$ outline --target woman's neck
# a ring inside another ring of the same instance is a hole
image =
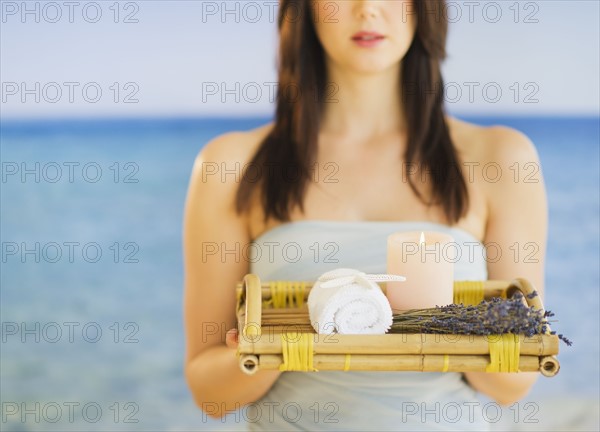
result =
[[[336,94],[332,91],[326,97],[321,125],[321,133],[349,137],[361,141],[392,132],[401,132],[405,130],[402,102],[400,91],[400,78],[399,65],[377,74],[363,74],[341,69],[332,64],[329,68],[328,83],[333,83],[327,88],[337,90]]]

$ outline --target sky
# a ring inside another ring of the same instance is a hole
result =
[[[1,117],[6,118],[189,116],[269,116],[273,110],[273,90],[276,80],[276,53],[277,47],[276,0],[242,1],[74,1],[4,1],[0,2],[0,80],[2,84]],[[450,113],[463,115],[599,115],[600,1],[512,1],[448,1],[445,12],[451,21],[447,49],[448,57],[443,66],[446,105]]]

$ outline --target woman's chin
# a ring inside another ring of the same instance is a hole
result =
[[[349,66],[348,68],[357,74],[364,75],[375,75],[383,73],[388,72],[390,68],[398,64],[387,61],[382,61],[373,60],[367,61],[356,62]]]

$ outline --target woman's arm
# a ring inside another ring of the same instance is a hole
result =
[[[235,306],[235,286],[249,271],[249,265],[241,251],[250,241],[245,219],[235,214],[233,203],[239,180],[231,171],[245,164],[248,135],[237,133],[224,135],[208,143],[196,159],[189,186],[184,216],[184,230],[183,234],[185,283],[184,306],[184,321],[186,333],[186,349],[185,370],[186,378],[196,404],[213,418],[220,418],[228,411],[237,409],[258,399],[266,393],[282,372],[276,371],[260,371],[251,376],[244,374],[239,368],[235,349],[225,345],[225,331],[236,327]],[[230,170],[226,176],[221,175],[224,169]]]
[[[483,185],[488,203],[488,218],[484,242],[488,253],[488,279],[510,280],[519,277],[528,279],[534,286],[543,300],[544,284],[544,268],[548,223],[546,194],[538,156],[533,144],[524,134],[509,128],[495,127],[488,129],[489,137],[482,167],[487,163],[496,164],[501,168],[501,178],[496,182],[492,182],[494,169],[490,168],[486,177],[481,175],[476,179]],[[472,387],[504,405],[509,405],[523,398],[529,391],[540,374],[536,372],[518,373],[489,373],[467,372],[465,377]],[[495,258],[496,251],[501,253]]]

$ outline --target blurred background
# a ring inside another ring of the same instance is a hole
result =
[[[90,2],[1,1],[0,43],[1,113],[1,372],[2,430],[245,430],[243,414],[213,421],[195,407],[183,378],[182,273],[181,223],[187,185],[196,153],[212,138],[227,131],[248,130],[271,120],[275,82],[277,1],[108,1]],[[561,372],[552,379],[541,378],[519,406],[504,409],[493,427],[499,430],[599,430],[599,72],[599,3],[595,1],[552,1],[449,2],[446,11],[451,22],[447,60],[444,65],[447,110],[457,117],[483,125],[501,124],[517,128],[529,136],[539,151],[548,192],[550,218],[545,305],[556,314],[555,328],[575,342],[571,348],[561,344]]]

